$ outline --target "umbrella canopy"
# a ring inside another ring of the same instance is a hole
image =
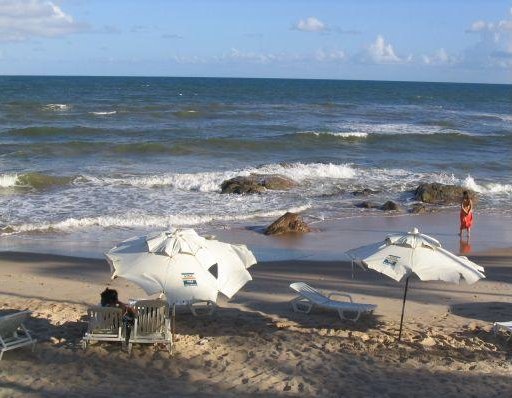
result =
[[[439,280],[454,283],[459,283],[461,278],[471,285],[480,279],[485,277],[483,268],[465,257],[457,256],[442,248],[439,241],[427,235],[419,233],[418,229],[414,228],[411,232],[405,234],[389,235],[384,241],[350,250],[346,253],[350,258],[359,264],[384,274],[397,281],[406,278],[399,336],[400,341],[409,277],[415,273],[422,281]]]
[[[248,281],[252,279],[247,269],[256,262],[254,255],[243,245],[233,245],[201,237],[192,229],[179,229],[175,230],[153,233],[148,235],[129,239],[116,246],[105,254],[111,267],[112,278],[122,277],[135,283],[144,289],[147,294],[164,293],[170,304],[196,301],[209,300],[215,302],[219,291],[230,298]]]
[[[350,250],[345,253],[356,262],[386,275],[400,282],[404,277],[408,277],[414,273],[423,281],[438,280],[455,283],[459,283],[462,276],[470,285],[485,277],[483,268],[465,257],[457,256],[442,248],[439,241],[427,235],[421,234],[416,227],[412,232],[404,234],[388,236],[384,241]]]

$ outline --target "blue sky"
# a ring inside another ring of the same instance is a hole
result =
[[[315,0],[302,1],[268,0],[138,1],[122,0],[99,1],[91,0],[0,0],[0,74],[105,75],[261,77],[357,79],[512,83],[512,1],[492,0],[371,1]]]

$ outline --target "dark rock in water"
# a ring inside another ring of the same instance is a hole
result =
[[[367,196],[379,193],[381,191],[377,191],[366,188],[363,188],[365,189],[353,191],[352,194],[354,196]]]
[[[356,207],[361,208],[371,209],[374,208],[380,208],[380,205],[376,203],[368,201],[364,201],[355,205]]]
[[[379,207],[380,210],[387,211],[401,211],[402,209],[398,204],[392,201],[388,201],[383,204],[383,205]]]
[[[413,205],[412,206],[409,210],[409,213],[414,214],[423,214],[429,211],[426,205],[425,205],[421,203],[417,203]]]
[[[414,193],[415,199],[425,203],[445,205],[456,204],[460,203],[464,191],[468,191],[471,198],[475,203],[478,200],[475,192],[459,186],[453,185],[448,185],[437,183],[425,183],[418,186]]]
[[[263,192],[267,189],[272,190],[286,190],[294,187],[298,184],[289,178],[275,174],[270,175],[256,174],[252,174],[249,176],[238,176],[225,181],[221,185],[221,193],[250,194]]]
[[[275,235],[289,233],[305,233],[311,231],[310,227],[305,223],[300,215],[296,213],[287,212],[270,225],[265,231],[265,235]]]

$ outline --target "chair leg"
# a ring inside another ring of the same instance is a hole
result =
[[[294,311],[296,312],[308,314],[310,313],[313,307],[313,304],[307,301],[306,300],[305,302],[303,297],[300,296],[290,301],[290,303]],[[304,306],[305,308],[304,310],[299,307]]]

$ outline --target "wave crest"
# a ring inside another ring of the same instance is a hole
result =
[[[42,189],[66,185],[70,183],[74,180],[74,177],[62,176],[54,176],[36,172],[21,174],[6,174],[0,175],[0,187],[4,188],[15,187],[25,187],[29,188]]]
[[[154,227],[191,226],[213,222],[223,222],[242,221],[251,219],[277,217],[288,211],[298,213],[311,208],[311,205],[306,205],[284,209],[265,212],[256,212],[251,214],[235,215],[195,214],[183,214],[158,216],[143,214],[131,214],[116,216],[104,216],[77,218],[70,218],[57,222],[29,223],[17,225],[10,225],[3,228],[4,234],[9,234],[25,232],[43,232],[68,231],[85,229],[94,227],[109,228],[139,228]]]

